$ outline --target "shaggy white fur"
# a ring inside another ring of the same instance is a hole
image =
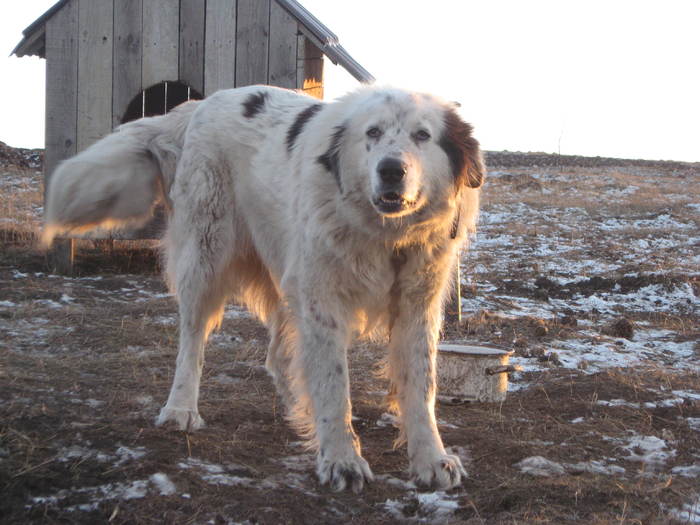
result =
[[[434,412],[436,343],[442,319],[442,308],[457,255],[476,219],[480,186],[485,175],[478,143],[451,105],[432,96],[386,88],[366,87],[329,104],[289,91],[260,85],[218,92],[204,101],[186,103],[167,115],[131,122],[76,156],[62,163],[50,179],[46,207],[45,242],[61,234],[146,220],[154,203],[162,198],[172,208],[166,240],[167,276],[180,304],[180,342],[172,391],[156,423],[174,422],[179,428],[193,430],[204,425],[197,408],[206,337],[220,323],[225,302],[232,299],[245,303],[269,328],[271,339],[266,365],[288,406],[290,419],[318,450],[317,469],[320,480],[338,490],[349,488],[358,491],[373,477],[352,427],[346,349],[355,335],[376,333],[390,335],[386,371],[401,427],[400,441],[406,440],[412,477],[419,483],[447,489],[459,483],[464,472],[458,457],[446,453],[437,429]]]

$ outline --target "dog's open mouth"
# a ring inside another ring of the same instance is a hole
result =
[[[414,207],[416,203],[416,200],[408,200],[398,193],[394,192],[387,192],[374,199],[373,203],[377,210],[385,214],[394,214]]]

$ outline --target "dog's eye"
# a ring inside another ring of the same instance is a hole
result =
[[[366,135],[371,138],[379,138],[382,134],[382,130],[379,128],[375,126],[376,127],[372,127],[367,130]]]
[[[430,139],[431,137],[430,133],[427,131],[422,129],[417,131],[414,135],[415,139],[422,142],[422,141],[426,141]]]

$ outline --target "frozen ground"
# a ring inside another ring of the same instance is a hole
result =
[[[525,370],[511,376],[511,391],[503,404],[438,405],[438,422],[446,444],[461,457],[470,475],[461,488],[446,492],[418,490],[407,478],[405,450],[391,448],[397,432],[382,400],[388,386],[370,373],[383,354],[382,345],[358,345],[351,353],[355,426],[377,479],[361,496],[333,493],[317,485],[311,456],[288,426],[263,367],[266,331],[240,307],[228,306],[222,329],[213,336],[207,352],[201,411],[209,426],[194,435],[153,427],[152,421],[165,399],[173,371],[177,332],[176,307],[156,271],[157,260],[145,246],[119,246],[108,256],[83,242],[74,278],[47,273],[43,257],[31,248],[31,230],[41,210],[36,174],[17,169],[0,178],[2,192],[0,281],[0,513],[7,522],[141,523],[150,522],[228,523],[603,523],[700,522],[700,425],[698,271],[700,260],[700,175],[695,167],[513,167],[492,169],[484,194],[480,229],[471,249],[462,257],[462,324],[450,319],[443,338],[515,349],[513,361]]]

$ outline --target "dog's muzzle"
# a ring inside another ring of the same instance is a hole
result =
[[[380,184],[373,200],[373,204],[380,213],[387,214],[394,214],[405,210],[411,207],[415,204],[415,200],[406,199],[404,195],[405,187],[404,180],[408,169],[408,165],[399,159],[388,157],[379,162],[377,168]]]

